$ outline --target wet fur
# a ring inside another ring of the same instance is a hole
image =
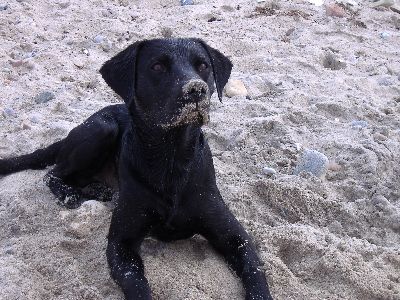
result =
[[[264,273],[259,267],[260,263],[250,238],[225,204],[217,188],[211,152],[201,130],[201,125],[208,120],[209,101],[215,85],[219,98],[230,75],[232,64],[225,56],[198,39],[168,39],[137,42],[121,52],[104,64],[100,71],[107,84],[124,100],[125,104],[109,106],[97,112],[80,125],[72,130],[65,139],[27,155],[0,160],[0,176],[30,168],[39,169],[54,165],[45,178],[46,183],[61,203],[70,208],[78,207],[82,202],[93,197],[102,200],[110,200],[112,193],[109,178],[118,183],[119,197],[112,218],[108,238],[107,257],[113,279],[120,285],[127,299],[151,299],[151,292],[144,274],[144,267],[139,252],[141,243],[146,236],[150,235],[164,241],[187,238],[200,233],[226,260],[243,282],[247,299],[271,299]],[[146,62],[154,60],[164,60],[167,72],[154,72]],[[205,71],[199,71],[199,61],[209,66]]]

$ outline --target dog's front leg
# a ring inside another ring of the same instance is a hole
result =
[[[116,281],[123,291],[127,300],[146,299],[151,299],[151,292],[147,280],[144,275],[144,267],[143,262],[139,254],[140,246],[145,236],[149,230],[152,222],[151,217],[143,207],[136,207],[129,201],[120,201],[124,205],[117,206],[113,213],[108,239],[107,256],[112,278]]]
[[[214,192],[216,193],[211,194],[208,201],[202,202],[207,204],[207,206],[202,206],[200,218],[201,227],[200,234],[204,236],[219,253],[223,255],[227,262],[242,280],[246,293],[246,300],[272,300],[264,273],[259,267],[260,261],[249,236],[241,225],[229,210],[223,201],[218,191]]]

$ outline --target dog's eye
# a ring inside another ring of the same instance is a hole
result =
[[[154,63],[151,67],[152,70],[158,72],[164,72],[166,69],[164,65],[158,62],[156,63]]]
[[[203,62],[204,63],[200,63],[198,66],[198,68],[199,72],[203,72],[207,70],[208,69],[208,65],[207,64]]]

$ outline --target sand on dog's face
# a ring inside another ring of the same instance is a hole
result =
[[[213,95],[209,124],[204,128],[213,152],[218,183],[225,201],[253,237],[276,299],[399,299],[400,295],[400,153],[399,30],[399,14],[387,9],[375,10],[368,7],[369,1],[362,1],[342,18],[327,17],[323,6],[315,6],[306,1],[285,1],[256,11],[257,1],[195,1],[197,5],[181,7],[178,1],[26,1],[8,1],[8,7],[0,12],[0,157],[25,153],[65,137],[68,131],[101,107],[120,101],[102,81],[97,71],[104,62],[133,41],[167,35],[202,38],[231,58],[235,66],[231,77],[244,81],[250,97],[224,98],[222,105]],[[26,171],[0,179],[0,299],[124,299],[119,289],[110,279],[105,257],[106,237],[112,208],[93,201],[76,210],[68,211],[58,206],[42,179],[46,171]],[[203,239],[197,238],[166,245],[148,238],[143,244],[142,252],[154,299],[243,299],[242,284]],[[333,166],[323,179],[291,175],[303,147],[326,153]],[[36,103],[33,97],[44,91],[51,91],[56,97],[45,103]],[[277,170],[276,178],[268,178],[261,172],[267,166]]]

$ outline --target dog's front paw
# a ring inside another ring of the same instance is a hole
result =
[[[261,288],[259,289],[255,288],[251,291],[247,291],[246,293],[245,300],[273,300],[273,299],[268,290]]]

